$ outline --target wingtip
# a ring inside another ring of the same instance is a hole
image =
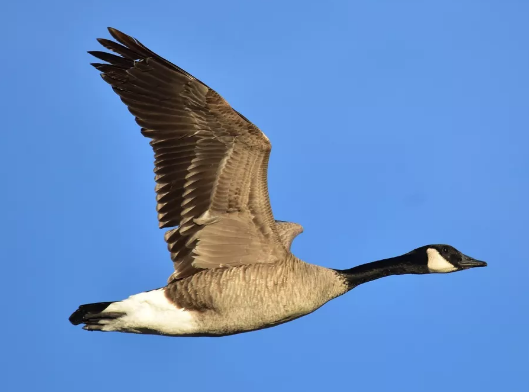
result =
[[[107,27],[108,30],[111,36],[115,39],[119,41],[120,41],[119,38],[120,35],[123,35],[123,33],[117,29],[116,29],[112,27]]]
[[[122,41],[127,39],[128,38],[133,38],[131,37],[119,30],[111,27],[109,27],[107,28],[112,37],[118,41],[123,43]]]
[[[90,65],[99,70],[100,70],[101,67],[105,65],[106,64],[96,63],[90,63]]]

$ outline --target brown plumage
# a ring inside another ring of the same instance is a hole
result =
[[[216,92],[183,70],[152,52],[135,39],[111,28],[110,33],[119,43],[99,38],[100,44],[122,56],[99,52],[88,52],[96,57],[111,64],[92,64],[102,72],[102,77],[122,99],[141,127],[142,134],[150,139],[155,155],[155,174],[159,228],[177,227],[168,231],[165,237],[175,268],[172,279],[182,279],[204,269],[253,263],[271,263],[285,258],[288,252],[280,238],[271,210],[267,188],[267,167],[271,146],[267,137],[254,125],[238,113]]]
[[[165,334],[177,336],[219,336],[269,327],[307,314],[359,284],[383,276],[402,273],[426,273],[434,253],[420,256],[407,255],[387,261],[371,263],[367,269],[338,271],[304,263],[289,252],[292,241],[304,229],[297,223],[274,221],[267,188],[267,168],[271,147],[269,139],[251,122],[232,108],[219,94],[185,71],[154,53],[132,37],[110,28],[110,33],[117,42],[104,39],[97,40],[114,54],[96,51],[88,52],[106,63],[92,64],[134,115],[143,135],[149,139],[154,152],[156,194],[159,228],[167,229],[165,238],[175,270],[164,288],[134,295],[124,301],[82,305],[69,319],[74,324],[85,323],[85,329],[91,330]],[[441,258],[434,260],[448,271]],[[409,267],[412,258],[417,257],[416,265]]]

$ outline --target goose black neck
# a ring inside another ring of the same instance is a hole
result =
[[[404,255],[372,262],[358,266],[345,270],[339,270],[338,273],[342,275],[346,280],[350,290],[351,289],[361,284],[375,280],[386,276],[408,274],[421,274],[428,273],[427,268],[420,263],[418,263],[414,254],[412,252]]]

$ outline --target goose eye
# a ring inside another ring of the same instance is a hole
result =
[[[442,251],[444,252],[442,253],[448,253],[448,248],[447,247],[443,247]]]

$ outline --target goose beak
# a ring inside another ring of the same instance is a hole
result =
[[[486,267],[487,263],[483,261],[477,260],[468,256],[464,255],[463,254],[463,259],[459,264],[462,268],[466,269],[478,267]]]

